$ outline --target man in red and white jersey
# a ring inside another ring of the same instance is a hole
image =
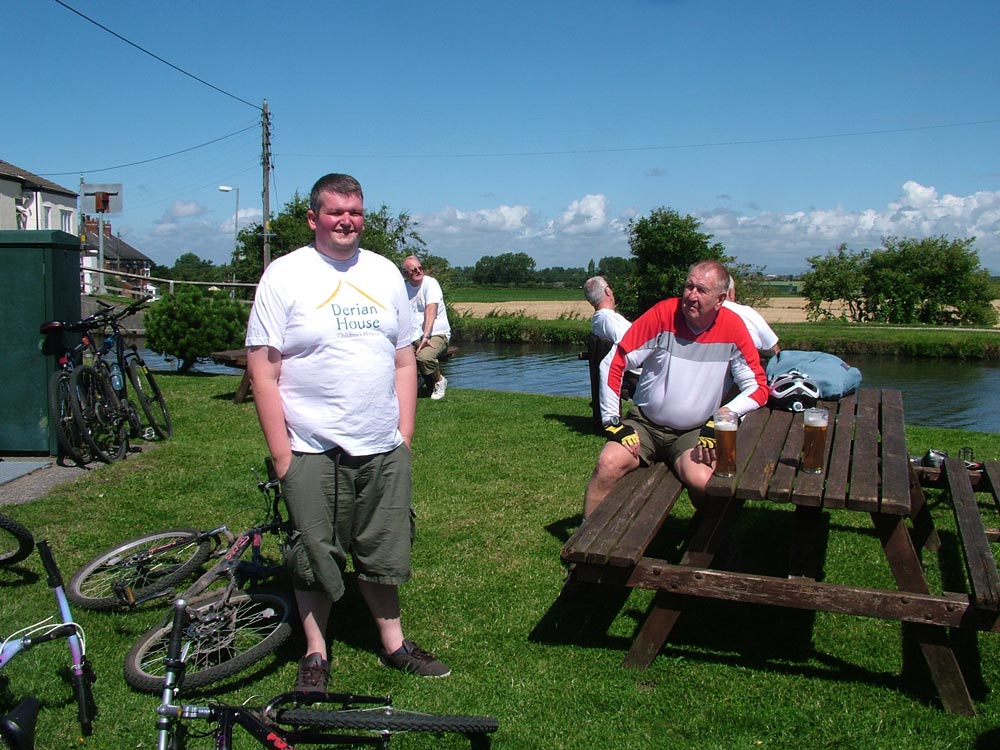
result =
[[[743,415],[765,404],[769,395],[766,379],[754,342],[741,316],[723,306],[729,286],[729,274],[720,262],[704,261],[690,267],[682,297],[663,300],[639,317],[601,364],[601,414],[607,439],[586,489],[584,516],[589,516],[620,478],[642,465],[666,460],[697,503],[714,470],[714,450],[698,443],[703,426],[720,407]],[[619,419],[623,372],[641,366],[642,372],[630,410],[624,420]],[[729,374],[739,392],[723,405]]]

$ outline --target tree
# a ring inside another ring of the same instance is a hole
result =
[[[491,285],[508,285],[513,286],[526,284],[534,279],[535,260],[525,253],[505,253],[498,256],[483,256],[476,264],[473,273],[473,281],[478,284]]]
[[[389,258],[398,265],[410,254],[419,254],[426,243],[415,229],[416,225],[405,210],[393,218],[387,206],[383,204],[377,211],[365,211],[365,227],[361,240],[361,246]],[[308,224],[309,198],[296,193],[270,222],[271,244],[271,258],[276,259],[312,242],[315,236]],[[237,246],[233,259],[233,263],[238,281],[257,283],[263,271],[262,223],[253,223],[239,231]]]
[[[590,276],[599,275],[605,278],[613,286],[616,284],[624,283],[626,279],[635,275],[635,263],[634,259],[617,256],[609,256],[600,259],[597,265],[595,272],[590,274]]]
[[[997,313],[992,304],[994,289],[988,272],[980,266],[978,255],[973,248],[974,238],[950,240],[941,236],[922,239],[887,237],[882,240],[882,247],[873,251],[864,250],[857,254],[849,253],[845,245],[839,246],[836,254],[806,258],[812,269],[803,276],[803,293],[807,298],[807,308],[810,319],[839,317],[853,321],[903,324],[964,325],[994,326],[997,321]]]
[[[628,238],[631,254],[635,262],[635,273],[623,289],[621,284],[615,289],[619,310],[627,317],[633,318],[648,309],[661,299],[680,295],[690,266],[699,261],[715,260],[725,265],[733,261],[720,243],[710,243],[712,236],[699,231],[700,222],[690,215],[682,217],[674,209],[658,208],[647,217],[630,220],[628,224]]]
[[[172,267],[154,266],[156,272],[152,274],[157,277],[183,281],[198,281],[215,282],[224,280],[225,271],[224,267],[215,267],[212,261],[201,258],[194,253],[188,252],[176,259]]]
[[[388,207],[383,203],[378,211],[365,211],[365,226],[361,241],[361,246],[390,259],[399,267],[408,255],[420,257],[426,244],[416,229],[416,223],[412,221],[408,212],[402,211],[394,217],[390,215]]]
[[[237,348],[243,345],[249,311],[246,305],[221,292],[204,292],[196,286],[180,285],[175,291],[150,307],[145,316],[147,346],[155,352],[176,356],[181,363],[180,372],[186,374],[198,360],[208,356],[211,352]]]
[[[275,259],[309,243],[314,239],[314,234],[308,225],[307,214],[309,207],[308,197],[300,195],[297,191],[293,196],[270,222],[270,242],[271,258]],[[263,225],[258,222],[248,225],[239,231],[237,245],[232,261],[238,282],[257,283],[263,271]]]

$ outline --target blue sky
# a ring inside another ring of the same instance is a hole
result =
[[[995,94],[1000,72],[1000,3],[990,0],[945,4],[920,0],[904,3],[701,0],[648,0],[480,3],[452,1],[339,3],[327,2],[64,0],[66,4],[189,74],[185,75],[87,21],[53,0],[33,0],[4,8],[7,103],[0,124],[0,158],[77,190],[80,182],[123,184],[125,211],[110,218],[116,233],[163,265],[190,251],[219,264],[229,261],[236,194],[218,192],[218,185],[240,186],[240,225],[262,217],[259,107],[266,98],[273,121],[272,211],[329,171],[352,173],[365,187],[367,207],[410,212],[430,250],[457,265],[471,265],[483,255],[525,251],[539,266],[582,266],[606,256],[628,254],[626,222],[662,206],[693,216],[737,259],[780,274],[805,271],[807,256],[825,254],[844,242],[853,250],[877,247],[883,235],[974,237],[982,264],[1000,274],[1000,111]]]

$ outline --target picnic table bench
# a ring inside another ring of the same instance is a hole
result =
[[[945,710],[971,716],[976,711],[949,638],[949,627],[1000,632],[1000,581],[991,542],[1000,538],[1000,532],[985,529],[975,492],[988,492],[1000,511],[1000,462],[986,462],[980,472],[970,472],[962,461],[948,458],[934,477],[913,466],[906,451],[902,397],[897,390],[864,389],[837,402],[824,403],[831,411],[823,474],[801,473],[799,463],[803,435],[802,414],[762,408],[745,416],[737,436],[737,474],[731,478],[713,477],[706,490],[710,499],[695,514],[680,560],[665,559],[653,544],[681,494],[681,485],[662,464],[629,473],[566,542],[561,553],[577,580],[655,591],[654,597],[625,658],[625,665],[644,669],[658,653],[684,610],[697,597],[898,620],[904,624],[904,636],[918,644]],[[793,510],[786,575],[768,575],[712,568],[713,561],[735,526],[747,501],[766,501]],[[821,577],[826,551],[822,522],[831,510],[868,513],[897,588],[893,589],[825,582]],[[921,478],[946,489],[954,510],[958,542],[966,569],[965,591],[932,592],[921,561],[922,552],[939,552],[942,543],[927,506],[921,483]]]

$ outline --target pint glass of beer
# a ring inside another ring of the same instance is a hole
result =
[[[721,477],[733,477],[736,472],[736,442],[738,423],[738,414],[731,411],[720,411],[715,413],[713,418],[716,442],[716,464],[714,473]]]
[[[828,409],[821,407],[813,407],[805,410],[803,414],[804,418],[804,428],[802,470],[808,473],[817,474],[823,471],[824,453],[828,423]]]

